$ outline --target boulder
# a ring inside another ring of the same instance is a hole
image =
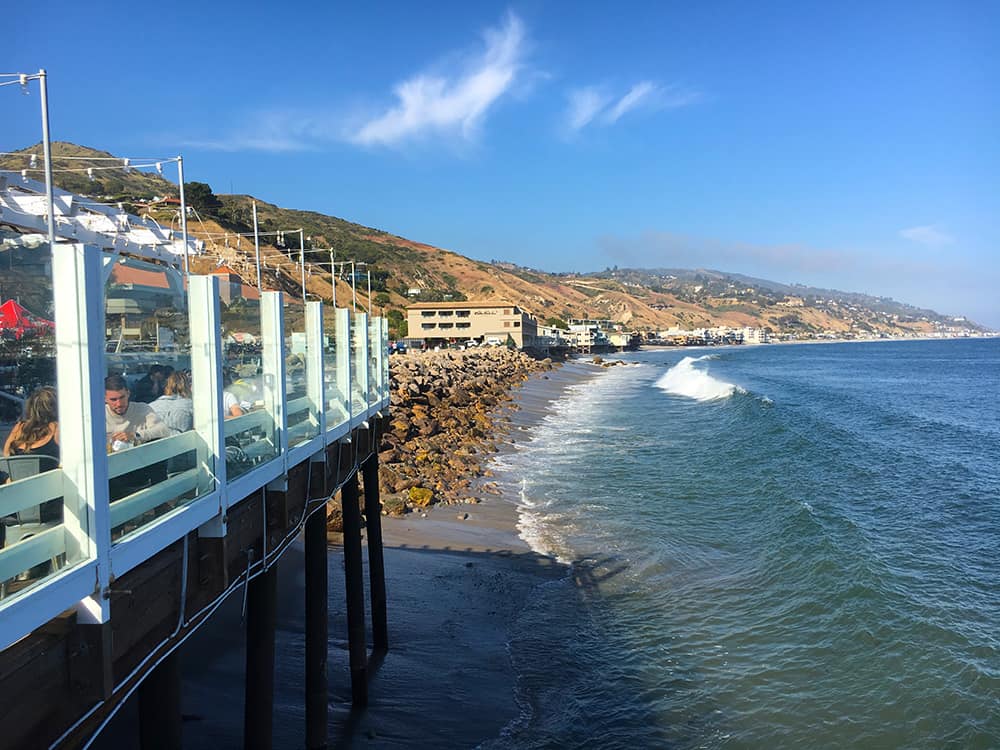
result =
[[[408,496],[411,503],[417,507],[426,507],[430,505],[434,495],[433,491],[424,487],[414,486],[408,489]]]

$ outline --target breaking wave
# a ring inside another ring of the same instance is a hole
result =
[[[714,354],[696,358],[685,357],[677,364],[668,370],[656,383],[657,387],[668,393],[700,401],[708,401],[724,399],[744,390],[735,385],[715,378],[706,371],[695,367],[695,363],[714,358]]]

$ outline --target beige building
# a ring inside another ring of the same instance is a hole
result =
[[[531,314],[508,302],[467,302],[417,303],[407,307],[408,339],[424,339],[428,346],[465,342],[471,339],[481,344],[506,344],[509,336],[518,348],[534,347],[537,334],[537,322]]]

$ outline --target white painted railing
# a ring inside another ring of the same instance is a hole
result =
[[[296,397],[289,401],[286,362],[288,355],[282,294],[265,291],[260,304],[261,371],[253,410],[232,419],[223,414],[223,350],[218,279],[192,275],[187,288],[194,415],[193,430],[111,454],[107,452],[103,382],[107,369],[103,345],[106,329],[103,292],[107,258],[97,247],[60,244],[53,254],[61,456],[60,469],[0,486],[0,518],[8,517],[11,543],[0,548],[0,648],[4,648],[63,611],[76,608],[81,621],[103,622],[110,618],[107,595],[112,581],[194,530],[207,537],[226,535],[226,510],[306,460],[323,460],[326,447],[341,440],[351,430],[389,408],[387,321],[339,308],[326,317],[332,330],[324,330],[323,303],[309,302],[305,307],[304,372],[296,371]],[[38,523],[26,533],[16,515],[50,501],[60,502],[59,520]]]

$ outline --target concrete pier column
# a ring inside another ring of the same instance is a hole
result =
[[[277,566],[273,562],[269,570],[260,574],[249,582],[247,606],[246,684],[244,727],[244,747],[248,750],[268,750],[272,747],[275,637],[277,602]]]
[[[139,690],[140,747],[144,750],[180,750],[182,746],[181,689],[181,675],[178,653],[175,651],[158,664],[140,685]]]
[[[378,454],[374,452],[362,463],[369,568],[373,641],[373,646],[376,651],[385,652],[388,648],[387,608],[381,521],[381,509],[378,476]]]
[[[365,630],[365,617],[361,531],[361,515],[360,511],[357,473],[353,472],[341,488],[341,497],[343,521],[343,538],[345,581],[350,666],[352,690],[352,703],[358,707],[367,706],[367,652]]]
[[[327,666],[328,648],[328,590],[326,517],[325,504],[322,509],[314,511],[305,524],[305,648],[306,678],[305,682],[306,750],[320,750],[327,747],[327,720],[328,698]]]

